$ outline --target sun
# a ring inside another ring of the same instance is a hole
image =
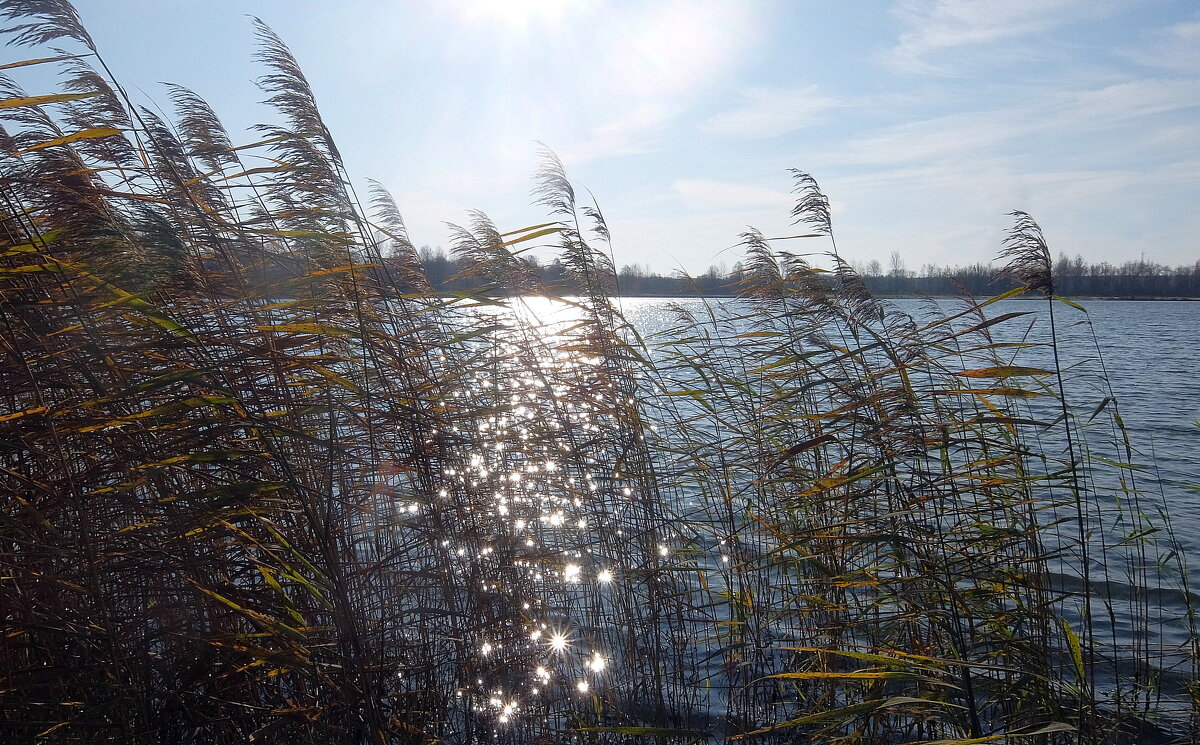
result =
[[[582,0],[465,0],[463,14],[466,22],[479,22],[500,25],[512,30],[525,30],[532,26],[553,27],[558,25],[566,14],[585,4]]]

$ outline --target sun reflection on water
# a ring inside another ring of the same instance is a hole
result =
[[[593,327],[580,321],[578,307],[539,298],[521,298],[479,313],[491,326],[470,349],[474,358],[464,379],[445,392],[443,425],[426,446],[444,453],[427,499],[408,499],[402,508],[429,527],[464,593],[475,593],[467,606],[487,609],[473,648],[477,658],[457,693],[468,697],[470,709],[507,726],[569,710],[573,693],[602,696],[613,683],[608,672],[626,663],[637,633],[625,614],[648,567],[666,567],[672,559],[668,521],[643,513],[656,485],[638,470],[635,443],[643,442],[642,428],[629,429],[629,413],[637,405],[636,384],[613,371]]]

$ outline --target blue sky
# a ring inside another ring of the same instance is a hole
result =
[[[761,0],[406,0],[280,1],[80,0],[78,10],[112,68],[125,83],[166,105],[159,80],[188,85],[210,101],[233,133],[274,115],[260,104],[250,15],[259,16],[288,43],[304,68],[352,175],[379,180],[393,192],[416,244],[448,245],[444,222],[464,222],[466,209],[481,208],[505,231],[545,220],[529,196],[539,140],[556,150],[576,184],[593,192],[608,220],[616,263],[702,272],[711,264],[736,262],[738,234],[751,224],[769,235],[789,235],[790,167],[812,172],[831,199],[839,251],[852,262],[882,261],[898,250],[909,268],[991,260],[997,253],[1012,209],[1028,210],[1042,225],[1053,250],[1095,261],[1139,258],[1189,265],[1200,256],[1200,4],[1189,0],[859,0],[848,2]],[[810,241],[787,244],[795,251],[824,251],[828,244]]]

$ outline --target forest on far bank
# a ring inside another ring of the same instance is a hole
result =
[[[1200,260],[1174,267],[1141,259],[1115,264],[1107,262],[1088,263],[1079,255],[1072,259],[1060,255],[1055,264],[1056,291],[1060,296],[1149,299],[1200,298]],[[980,263],[953,267],[928,264],[915,271],[908,269],[899,253],[894,251],[885,269],[878,260],[867,263],[850,262],[849,267],[861,277],[874,295],[896,297],[958,295],[964,289],[976,297],[999,294],[1018,286],[1012,277],[1000,275],[996,267]],[[623,265],[612,279],[615,293],[624,296],[732,296],[745,273],[740,261],[731,267],[725,265],[713,266],[699,276],[689,277],[679,273],[665,275],[656,273],[639,264]],[[446,291],[471,291],[488,289],[485,284],[465,270],[466,262],[440,248],[424,246],[418,252],[421,263],[434,287]],[[562,295],[573,294],[574,281],[568,269],[558,261],[543,263],[534,256],[523,260],[545,286]]]

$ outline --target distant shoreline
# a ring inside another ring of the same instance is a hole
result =
[[[1157,301],[1180,302],[1200,302],[1200,297],[1114,296],[1081,296],[1063,295],[1067,299],[1079,301],[1135,301],[1142,302]],[[707,298],[712,299],[734,299],[740,296],[727,293],[667,295],[660,294],[620,293],[608,296],[610,299],[627,298],[693,299]],[[955,299],[963,296],[954,294],[929,294],[923,295],[901,294],[878,294],[873,296],[882,300],[915,299]],[[1030,294],[1010,298],[1014,300],[1026,300],[1033,301],[1045,299],[1043,295]],[[995,296],[980,296],[978,300],[987,300]]]

